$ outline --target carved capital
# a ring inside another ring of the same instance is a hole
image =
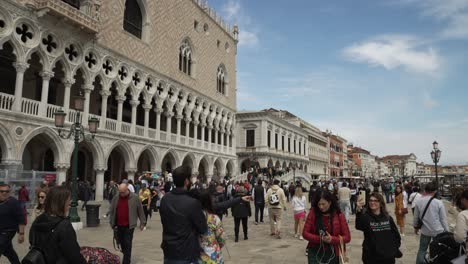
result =
[[[183,115],[177,115],[174,117],[178,120],[181,120],[183,117]]]
[[[193,120],[190,118],[186,118],[183,120],[187,123],[189,123]]]
[[[71,87],[75,82],[75,80],[73,79],[69,79],[63,78],[62,81],[65,87]]]
[[[13,63],[13,65],[15,68],[18,74],[18,72],[24,73],[27,69],[28,69],[30,65],[28,63],[22,62],[17,62]]]
[[[167,118],[172,118],[174,115],[174,113],[172,112],[166,112],[164,113]]]
[[[54,72],[48,71],[43,71],[38,74],[43,78],[41,79],[46,80],[48,81],[54,76]]]
[[[102,97],[106,97],[106,99],[109,95],[110,97],[111,92],[107,90],[102,90],[101,89],[100,94]]]
[[[66,163],[55,163],[54,165],[57,170],[68,170],[70,168],[70,164]]]
[[[161,108],[156,107],[155,109],[154,107],[154,111],[156,114],[160,114],[163,113],[164,110]]]
[[[131,99],[130,104],[132,107],[136,107],[140,104],[139,100],[132,100]]]
[[[150,104],[145,104],[142,106],[145,111],[148,112],[149,112],[150,109],[151,111],[152,105]]]
[[[201,123],[197,121],[193,121],[193,125],[196,126],[197,126]]]
[[[126,97],[124,96],[116,96],[116,101],[117,99],[118,103],[123,103],[126,99]]]

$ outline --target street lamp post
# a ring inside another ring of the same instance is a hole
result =
[[[77,114],[68,134],[63,134],[62,131],[64,127],[65,123],[65,119],[66,113],[62,110],[57,110],[54,114],[55,121],[55,125],[58,129],[58,133],[60,137],[64,139],[68,139],[73,138],[74,142],[73,158],[72,165],[73,166],[72,173],[72,197],[71,207],[69,212],[70,222],[80,222],[80,218],[78,214],[77,208],[78,204],[77,198],[77,190],[78,154],[79,144],[81,140],[90,140],[94,139],[99,124],[99,120],[93,117],[88,120],[88,127],[91,134],[91,138],[86,138],[84,132],[84,128],[81,122],[81,111],[83,111],[84,105],[84,99],[81,95],[74,98],[74,107],[77,111]]]
[[[441,156],[441,152],[438,148],[438,144],[437,141],[434,141],[433,144],[433,149],[430,154],[431,154],[431,157],[435,165],[436,182],[438,193],[439,191],[439,186],[438,173],[438,169],[437,165],[439,161]]]

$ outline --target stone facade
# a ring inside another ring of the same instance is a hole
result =
[[[194,176],[199,175],[204,181],[237,173],[235,128],[236,96],[236,59],[237,27],[231,28],[218,18],[212,10],[200,1],[182,0],[135,0],[142,14],[142,34],[140,39],[123,29],[125,0],[111,1],[83,0],[78,1],[42,0],[4,0],[0,6],[0,28],[1,66],[0,77],[4,80],[0,89],[0,145],[1,167],[8,168],[40,170],[49,169],[57,172],[59,182],[65,181],[69,172],[73,143],[58,136],[53,121],[55,112],[62,108],[67,115],[64,133],[80,117],[86,131],[89,117],[100,119],[99,130],[94,140],[80,143],[79,161],[84,168],[79,178],[96,182],[96,199],[101,200],[104,180],[130,178],[142,171],[167,171],[183,164],[191,166]],[[190,45],[191,74],[180,71],[180,53],[183,45]],[[217,92],[217,71],[221,66],[225,71],[226,94]],[[85,101],[83,112],[77,111],[73,104],[73,96],[83,94]],[[79,3],[79,7],[73,6],[70,2]]]

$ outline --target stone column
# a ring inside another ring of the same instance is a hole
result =
[[[15,98],[13,103],[12,110],[16,112],[21,112],[22,99],[23,85],[24,74],[27,69],[29,68],[29,64],[25,62],[16,62],[12,65],[15,67],[16,71],[15,93]]]
[[[214,128],[215,135],[214,140],[214,142],[215,146],[219,144],[219,132],[218,128]]]
[[[135,177],[136,169],[130,169],[128,170],[127,171],[127,177],[128,175],[127,179],[129,180],[133,180],[131,181],[135,182]]]
[[[137,106],[139,105],[139,101],[137,100],[131,100],[130,103],[132,107],[131,118],[131,125],[130,134],[135,135],[136,123]]]
[[[198,140],[198,126],[199,122],[197,121],[195,121],[193,122],[194,126],[194,143],[196,147]]]
[[[220,144],[223,151],[223,153],[225,148],[224,144],[224,140],[225,130],[223,129],[221,129],[221,135]]]
[[[117,96],[118,107],[117,116],[117,127],[116,131],[119,132],[121,131],[122,122],[123,104],[123,103],[126,99],[126,97],[124,96]]]
[[[208,149],[211,150],[212,138],[212,131],[213,127],[210,125],[208,125]]]
[[[203,142],[205,142],[205,127],[206,125],[202,123],[200,126],[201,126],[201,136],[202,148],[204,144]]]
[[[83,87],[84,93],[84,99],[85,97],[84,105],[84,109],[82,121],[83,126],[87,126],[88,124],[89,113],[90,99],[90,94],[93,88],[93,86],[85,86]]]
[[[101,129],[105,129],[106,127],[107,109],[107,101],[110,94],[111,94],[110,91],[105,90],[101,90],[100,93],[102,101],[101,102],[101,115],[100,124],[99,124]]]
[[[159,140],[160,140],[161,122],[161,114],[163,111],[163,109],[161,108],[155,108],[154,110],[156,114],[156,139]]]
[[[70,103],[70,95],[71,87],[74,83],[75,82],[73,79],[71,80],[64,79],[63,81],[64,87],[64,100],[63,102],[64,110],[68,115]]]
[[[149,121],[149,111],[151,110],[152,106],[151,104],[144,104],[143,106],[144,112],[145,110],[144,117],[144,137],[148,137]]]
[[[96,170],[96,176],[95,201],[97,202],[101,202],[103,201],[104,187],[104,174],[106,170],[105,168],[99,168],[97,169]]]
[[[186,145],[189,145],[190,131],[190,126],[191,118],[186,118],[185,121],[186,125],[185,129],[186,141]]]
[[[67,172],[70,167],[70,165],[68,164],[58,164],[60,165],[55,165],[56,171],[56,183],[57,185],[61,185],[64,182],[66,182],[66,178]]]
[[[182,115],[176,115],[177,124],[177,128],[176,135],[177,135],[176,139],[176,143],[180,144],[181,128],[181,121],[183,117]]]
[[[166,123],[166,140],[170,140],[171,135],[172,131],[172,116],[175,115],[171,112],[165,112],[166,118],[167,116]]]
[[[54,73],[49,71],[43,71],[38,74],[42,77],[42,87],[41,98],[41,102],[39,106],[39,116],[44,117],[46,117],[47,113],[48,96],[49,90],[49,84],[50,80],[54,75]]]

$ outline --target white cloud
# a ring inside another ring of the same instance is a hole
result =
[[[241,8],[240,2],[231,0],[229,0],[222,8],[222,13],[223,11],[225,15],[227,20],[232,20],[238,17],[240,12]]]
[[[256,33],[245,30],[240,30],[239,35],[239,41],[238,46],[241,47],[254,47],[258,45],[259,41],[258,37]]]
[[[239,40],[238,47],[250,48],[257,47],[259,43],[258,28],[252,25],[252,20],[245,10],[242,6],[240,0],[229,0],[222,6],[221,10],[223,15],[229,23],[234,24],[238,24],[239,28]]]
[[[381,66],[389,70],[402,67],[409,71],[421,73],[432,74],[436,73],[441,67],[441,59],[435,50],[430,47],[421,48],[421,41],[416,38],[410,36],[396,35],[386,35],[347,47],[343,51],[344,56],[352,61],[367,63],[373,66]]]
[[[468,13],[462,13],[464,14],[459,14],[452,17],[448,25],[442,32],[442,36],[445,38],[464,39],[468,38]]]

